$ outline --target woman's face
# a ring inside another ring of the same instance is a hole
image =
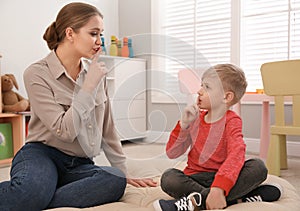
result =
[[[78,33],[75,33],[74,38],[74,44],[75,50],[79,53],[81,57],[90,58],[92,58],[95,53],[100,50],[101,52],[101,37],[100,37],[103,31],[103,20],[100,16],[96,15],[92,17],[89,20],[86,25],[79,29]]]

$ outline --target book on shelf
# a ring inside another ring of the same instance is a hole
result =
[[[0,123],[0,160],[9,158],[13,157],[13,150],[12,127],[11,123]]]

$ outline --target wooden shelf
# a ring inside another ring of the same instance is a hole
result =
[[[6,167],[11,165],[12,159],[13,158],[10,158],[6,159],[0,160],[0,167]]]
[[[11,123],[12,127],[12,131],[13,151],[14,156],[22,146],[23,145],[24,137],[23,115],[19,114],[7,113],[2,113],[2,103],[0,103],[0,123]],[[12,159],[14,158],[6,158],[8,159],[4,159],[0,160],[0,167],[8,166],[11,165]],[[0,76],[1,74],[1,57],[2,57],[0,53]],[[1,79],[0,82],[0,99],[2,99],[1,92]]]
[[[11,123],[12,127],[13,146],[13,150],[14,156],[22,146],[24,137],[23,136],[24,131],[23,124],[23,117],[21,114],[1,113],[0,114],[0,123]],[[6,159],[0,160],[0,167],[8,166],[11,165],[12,158],[10,158]]]

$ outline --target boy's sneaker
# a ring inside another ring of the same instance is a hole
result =
[[[186,197],[183,197],[177,200],[156,200],[153,204],[155,210],[158,211],[194,211],[195,208],[200,206],[202,198],[200,193],[195,192],[190,194]]]
[[[278,184],[264,184],[259,186],[255,189],[242,198],[242,201],[245,202],[263,202],[261,201],[267,202],[271,202],[276,201],[281,197],[282,193],[282,187]]]

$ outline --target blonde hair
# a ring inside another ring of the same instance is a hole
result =
[[[57,49],[58,45],[64,40],[65,36],[65,32],[66,28],[70,27],[76,32],[88,22],[90,18],[96,15],[101,16],[99,17],[103,18],[103,16],[96,7],[93,6],[85,3],[81,3],[78,2],[74,3],[70,3],[64,6],[59,12],[56,18],[56,21],[51,24],[46,30],[43,36],[43,38],[47,43],[48,46],[50,50]]]
[[[229,91],[233,92],[234,93],[234,97],[231,103],[231,106],[235,104],[242,98],[246,91],[247,85],[248,85],[246,79],[244,72],[241,68],[235,65],[231,64],[218,64],[206,70],[202,76],[202,79],[211,74],[217,74],[222,84],[224,91],[224,92]]]

